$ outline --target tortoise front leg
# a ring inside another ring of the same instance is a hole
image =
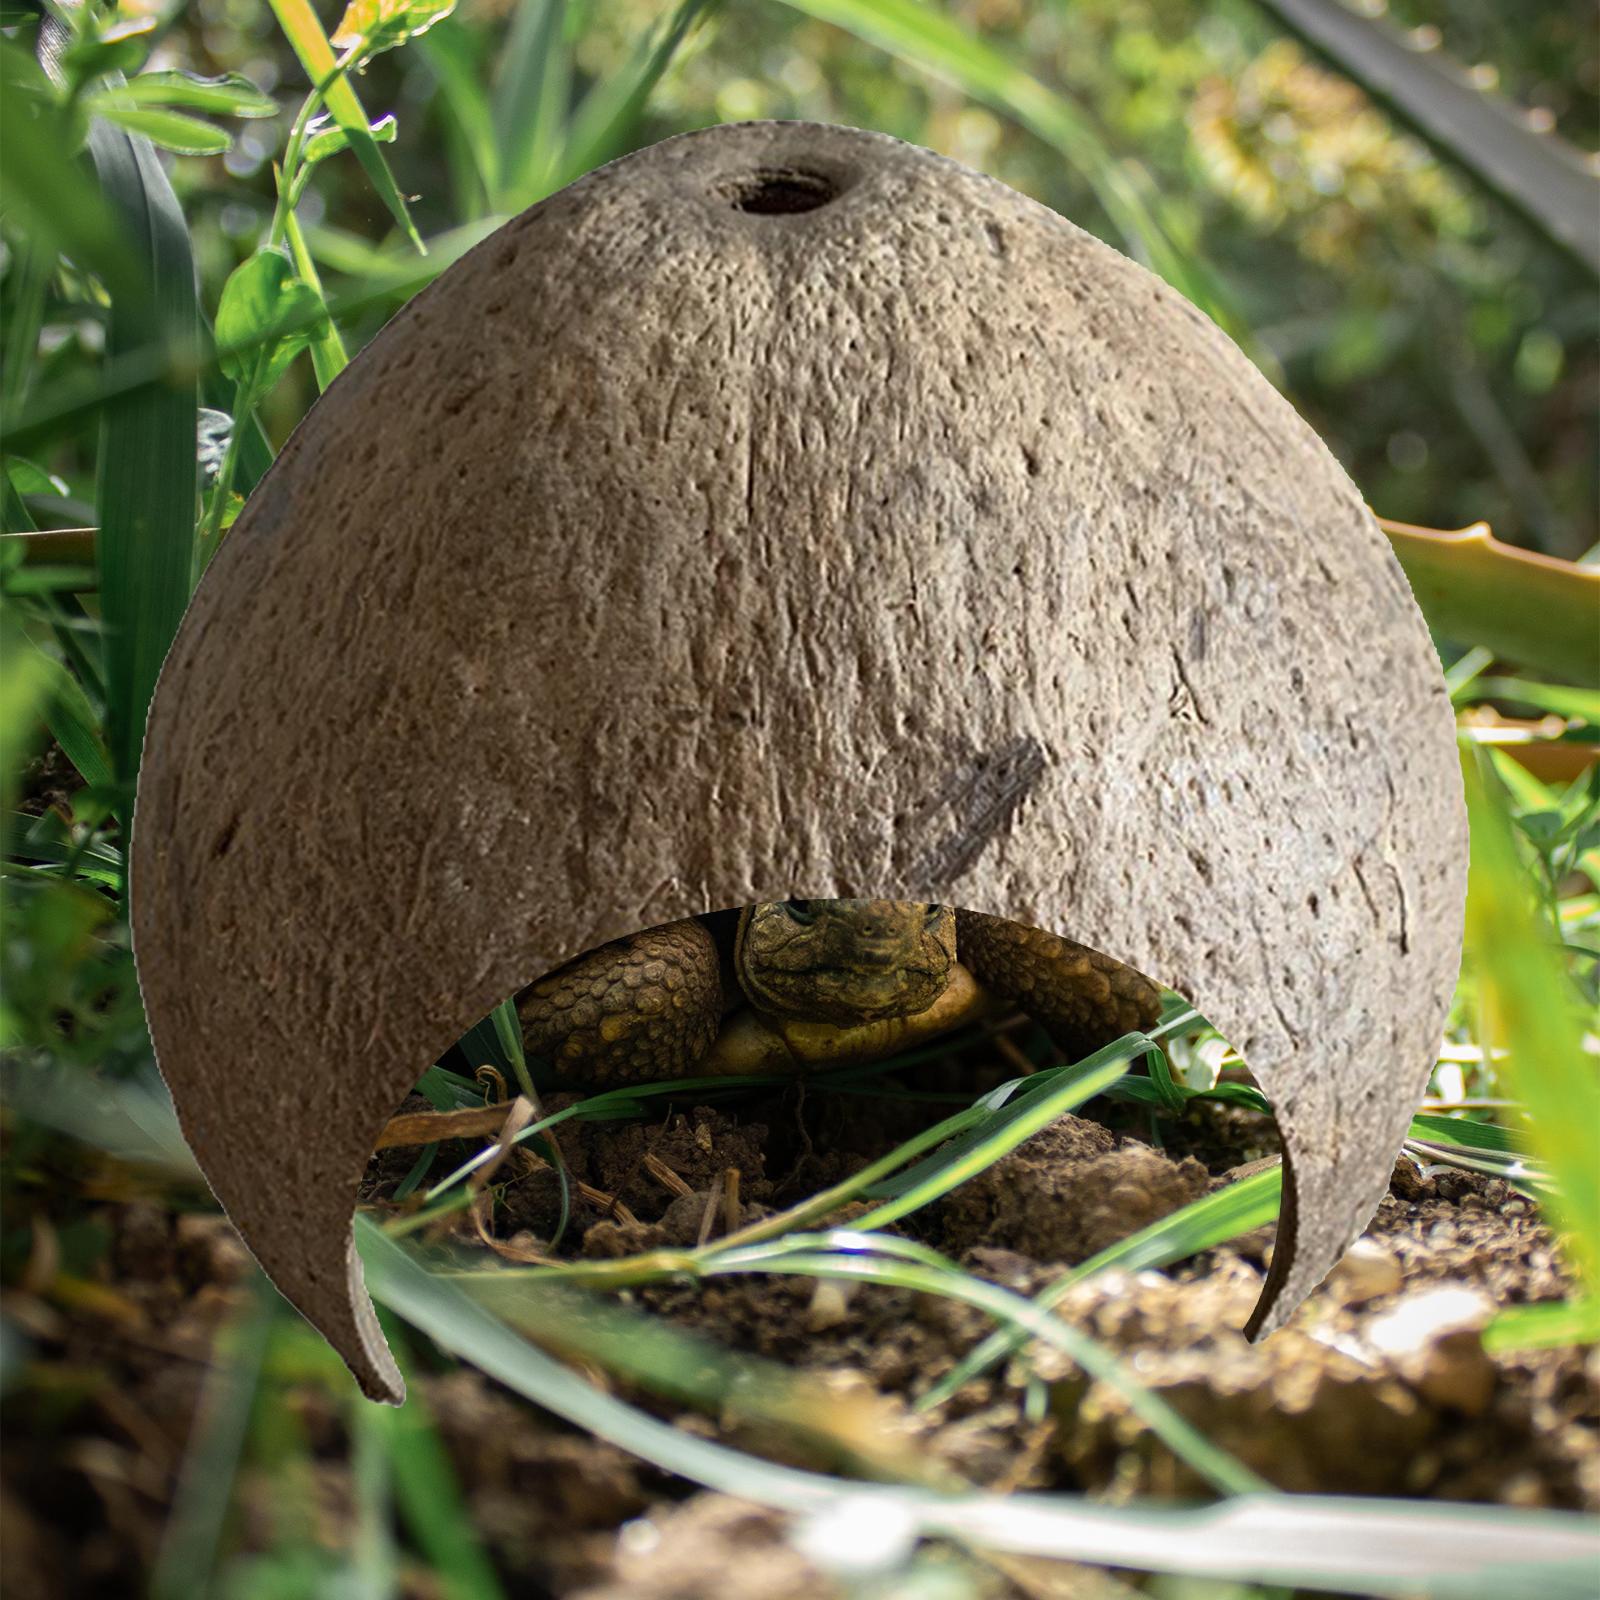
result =
[[[1159,988],[1133,969],[1101,953],[1054,934],[979,913],[957,909],[957,955],[986,988],[1021,1008],[1046,1028],[1055,1043],[1077,1060],[1130,1031],[1147,1029],[1159,1018],[1161,1003]]]
[[[716,1037],[722,1014],[722,991],[717,950],[709,932],[698,920],[685,919],[631,935],[589,951],[543,977],[518,995],[516,1004],[527,1052],[549,1059],[562,1074],[600,1088],[686,1075],[696,1068]]]

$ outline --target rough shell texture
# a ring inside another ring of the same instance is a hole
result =
[[[381,1125],[426,1064],[504,995],[601,940],[688,913],[782,895],[939,899],[1071,934],[1183,990],[1247,1056],[1281,1116],[1301,1213],[1283,1227],[1268,1301],[1279,1318],[1325,1274],[1371,1214],[1431,1059],[1456,969],[1466,848],[1450,711],[1425,628],[1381,534],[1328,451],[1228,340],[1175,292],[1071,224],[996,182],[882,135],[796,123],[725,126],[671,140],[600,170],[506,225],[401,312],[316,406],[258,488],[199,590],[163,672],[150,723],[134,854],[134,932],[152,1033],[187,1135],[215,1190],[266,1269],[378,1397],[403,1393],[366,1298],[350,1232],[354,1187]]]

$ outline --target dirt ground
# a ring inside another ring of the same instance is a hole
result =
[[[1558,1297],[1566,1286],[1553,1242],[1530,1202],[1504,1183],[1402,1161],[1369,1233],[1284,1332],[1254,1347],[1237,1331],[1255,1300],[1273,1241],[1268,1227],[1165,1272],[1102,1274],[1069,1294],[1061,1314],[1133,1360],[1139,1377],[1238,1458],[1283,1489],[1496,1501],[1513,1505],[1600,1508],[1600,1352],[1569,1349],[1489,1355],[1478,1333],[1495,1307]],[[250,1262],[226,1222],[198,1210],[173,1211],[168,1197],[68,1146],[49,1147],[65,1187],[101,1197],[83,1225],[105,1230],[111,1248],[64,1305],[59,1271],[31,1258],[7,1296],[7,1312],[32,1344],[26,1371],[8,1398],[0,1456],[0,1532],[13,1599],[138,1594],[156,1553],[216,1329],[249,1293]],[[761,1276],[635,1290],[632,1302],[733,1348],[870,1387],[926,1459],[981,1487],[1083,1491],[1112,1500],[1206,1492],[1114,1392],[1050,1351],[1033,1348],[923,1415],[913,1405],[991,1326],[975,1309],[894,1289]],[[540,1415],[473,1371],[426,1372],[415,1382],[444,1438],[474,1524],[511,1594],[599,1600],[825,1597],[835,1591],[789,1540],[781,1517],[683,1484]],[[571,1175],[620,1202],[621,1217],[580,1199],[560,1253],[606,1258],[722,1229],[725,1171],[738,1169],[741,1222],[835,1182],[941,1113],[925,1104],[841,1095],[793,1082],[716,1105],[675,1104],[647,1123],[565,1123],[559,1137]],[[1269,1118],[1203,1103],[1177,1123],[1096,1101],[1105,1122],[1067,1115],[903,1228],[995,1282],[1031,1294],[1067,1266],[1204,1193],[1276,1150]],[[348,1403],[291,1373],[279,1381],[314,1447],[317,1536],[338,1543],[350,1500]],[[516,1248],[540,1248],[559,1214],[556,1176],[532,1163],[507,1173],[493,1234]],[[393,1149],[373,1160],[362,1198],[380,1214],[416,1152]],[[1056,1578],[1015,1565],[985,1574],[994,1595],[1057,1593]],[[247,1462],[241,1537],[264,1537],[253,1525]],[[439,1593],[420,1569],[408,1594]],[[698,1416],[683,1424],[714,1436],[720,1424]],[[488,1253],[458,1221],[460,1247]],[[1035,1376],[1048,1403],[1028,1403]]]

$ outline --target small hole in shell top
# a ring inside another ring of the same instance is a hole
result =
[[[844,186],[833,178],[817,172],[794,168],[763,168],[725,182],[720,191],[736,210],[755,215],[792,215],[820,209],[836,198]]]

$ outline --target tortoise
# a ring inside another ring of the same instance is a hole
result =
[[[939,904],[855,899],[786,899],[677,920],[606,943],[557,968],[519,993],[516,1002],[526,1048],[574,1080],[602,1088],[694,1074],[779,1073],[884,1059],[984,1015],[1001,1003],[1027,1011],[1073,1059],[1155,1021],[1162,1007],[1158,988],[1135,970],[1097,951],[1041,929]]]

